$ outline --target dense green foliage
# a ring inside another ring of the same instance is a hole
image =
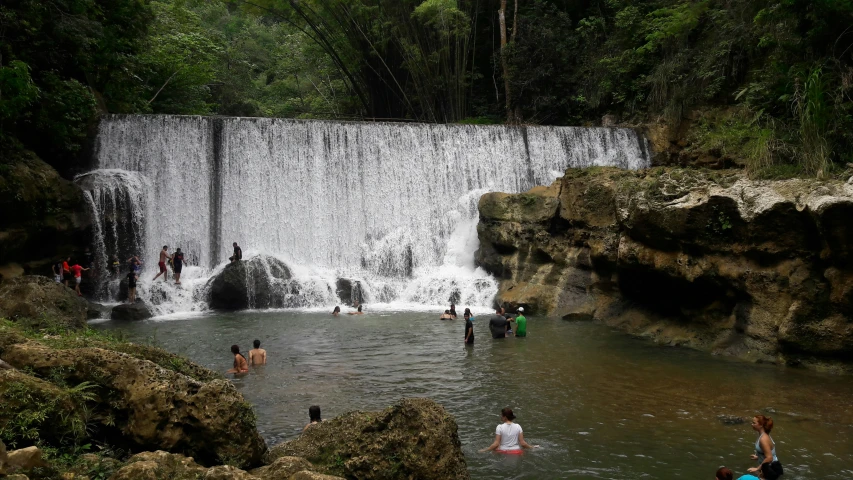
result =
[[[851,161],[853,114],[853,0],[840,0],[116,0],[9,0],[0,7],[0,136],[17,137],[56,165],[79,153],[97,111],[360,119],[373,118],[444,122],[492,123],[496,121],[554,124],[594,124],[607,113],[635,123],[660,118],[675,126],[698,110],[716,112],[700,119],[696,145],[714,146],[740,156],[756,171],[778,164],[791,164],[807,174],[824,175],[835,165]],[[505,23],[498,20],[503,5]]]

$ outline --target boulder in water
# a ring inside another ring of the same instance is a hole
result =
[[[336,282],[336,291],[337,295],[343,304],[350,305],[362,304],[365,300],[363,292],[362,282],[355,280],[344,278],[339,278]]]
[[[469,479],[455,420],[442,406],[429,399],[405,399],[381,412],[351,412],[311,427],[297,439],[277,445],[269,451],[268,460],[286,456],[300,456],[313,463],[323,473],[358,479],[415,478],[424,480]]]
[[[87,320],[88,302],[76,295],[73,290],[46,277],[38,276],[24,276],[5,280],[0,285],[0,316],[37,328],[44,328],[48,326],[58,326],[74,329],[84,328]]]
[[[109,317],[114,320],[131,321],[138,321],[147,319],[153,317],[153,313],[151,311],[144,303],[138,302],[131,304],[123,304],[114,306]]]
[[[217,310],[237,310],[251,308],[279,308],[293,306],[288,304],[289,297],[296,292],[292,291],[293,287],[289,281],[291,274],[289,267],[282,261],[270,256],[258,255],[247,260],[243,260],[228,264],[225,268],[208,281],[207,286],[209,306]]]

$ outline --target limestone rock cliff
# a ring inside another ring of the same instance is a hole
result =
[[[758,360],[851,369],[831,360],[851,360],[853,350],[853,184],[810,180],[752,181],[735,172],[658,168],[637,172],[600,168],[570,170],[551,186],[515,195],[489,193],[480,199],[478,263],[500,279],[499,300],[512,305],[523,305],[531,312],[573,319],[592,319],[669,344],[682,345]]]

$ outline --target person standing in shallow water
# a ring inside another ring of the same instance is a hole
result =
[[[527,319],[523,316],[524,308],[519,306],[518,310],[518,314],[514,320],[513,320],[516,324],[516,330],[515,337],[526,337],[526,327]]]
[[[470,313],[464,313],[465,325],[465,332],[464,343],[467,345],[473,345],[475,339],[473,329],[473,324]]]
[[[240,353],[239,346],[235,344],[231,346],[231,351],[234,356],[233,368],[225,372],[227,373],[240,374],[248,372],[248,364],[246,358]]]
[[[307,430],[310,427],[317,424],[322,422],[321,415],[321,411],[319,406],[314,405],[309,407],[309,418],[310,420],[308,424],[303,428],[303,432]]]
[[[152,281],[152,282],[156,280],[162,274],[164,278],[164,282],[167,281],[167,275],[166,260],[169,258],[168,253],[168,246],[164,245],[162,249],[159,254],[159,260],[158,264],[159,268],[159,272],[155,276]]]
[[[500,453],[517,454],[522,453],[522,448],[529,449],[539,447],[536,445],[530,445],[524,440],[523,431],[520,425],[513,423],[515,417],[511,408],[504,408],[501,412],[501,419],[502,423],[497,426],[493,443],[488,447],[479,452],[496,451]]]
[[[237,261],[242,260],[242,250],[239,246],[237,242],[233,242],[233,254],[229,259],[231,263],[233,263]]]
[[[490,317],[489,322],[489,326],[493,339],[499,339],[506,338],[507,325],[508,323],[505,317],[501,313],[502,309],[499,307],[495,309],[495,314]]]
[[[249,352],[249,363],[253,366],[262,365],[266,365],[266,351],[260,348],[260,340],[254,340],[253,344],[254,348]]]
[[[755,453],[750,457],[760,462],[758,466],[746,470],[751,473],[763,472],[765,477],[769,480],[773,480],[781,474],[781,465],[777,457],[775,449],[775,443],[770,436],[774,423],[771,417],[767,417],[763,415],[758,415],[753,417],[751,425],[754,430],[760,434],[755,444]],[[772,476],[779,470],[778,476]],[[764,468],[766,464],[768,468]]]

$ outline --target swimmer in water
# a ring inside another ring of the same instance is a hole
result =
[[[260,348],[260,340],[254,340],[253,344],[254,348],[249,352],[249,361],[252,366],[262,365],[266,365],[267,361],[267,356],[265,350]]]
[[[232,345],[231,351],[234,356],[234,361],[233,368],[225,372],[227,373],[240,374],[248,372],[248,364],[246,359],[240,352],[238,345]]]
[[[303,428],[303,432],[307,430],[310,427],[317,424],[322,422],[321,416],[321,412],[320,407],[316,405],[309,407],[309,414],[310,422]]]
[[[333,311],[332,314],[334,316],[339,316],[341,311],[339,306],[335,306]]]
[[[452,317],[449,310],[445,310],[443,314],[440,316],[440,320],[452,320]]]
[[[715,476],[715,480],[733,480],[733,472],[729,469],[725,467],[720,467],[716,472]]]
[[[504,408],[501,412],[501,419],[502,423],[498,425],[496,429],[494,442],[487,448],[479,450],[480,452],[495,451],[499,453],[518,454],[522,452],[522,448],[530,449],[533,448],[538,448],[538,445],[530,445],[524,439],[523,432],[521,426],[512,422],[516,418],[510,408]]]
[[[358,305],[357,312],[348,312],[348,315],[362,315],[365,313],[363,312],[362,311],[362,306],[360,305]]]

